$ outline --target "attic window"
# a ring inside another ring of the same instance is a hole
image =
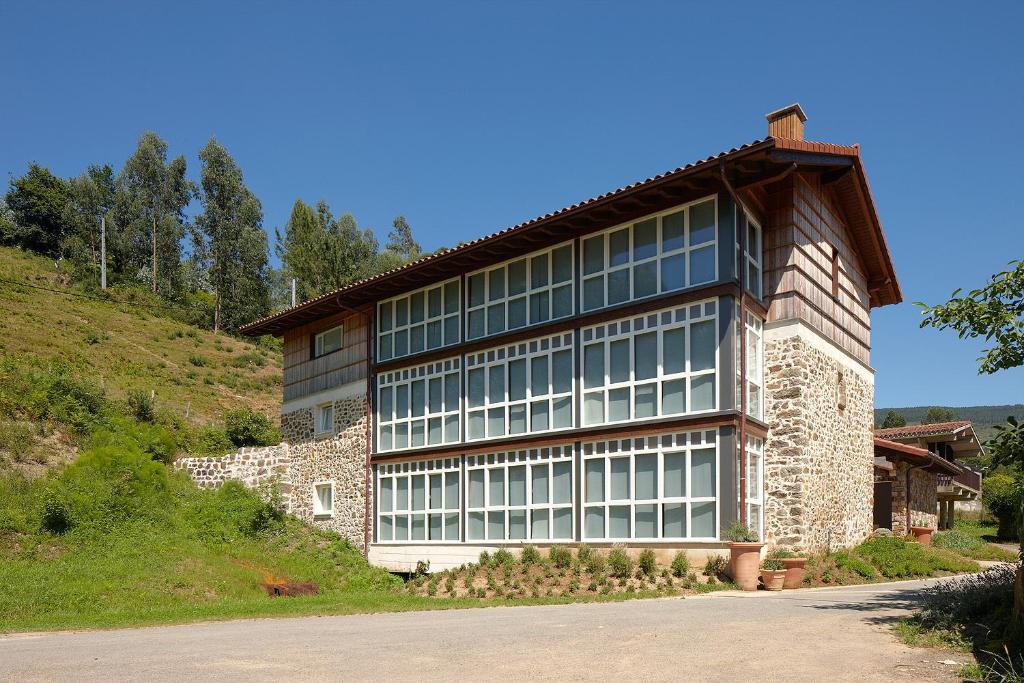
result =
[[[341,349],[343,337],[343,329],[340,325],[315,335],[314,340],[314,357],[320,357]]]
[[[833,299],[839,299],[839,254],[838,250],[835,246],[831,246],[831,253],[830,257],[831,263],[832,293]]]
[[[844,412],[847,402],[847,391],[844,376],[842,371],[838,371],[837,378],[837,408],[840,413]]]

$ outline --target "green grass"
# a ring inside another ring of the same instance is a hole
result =
[[[958,652],[971,652],[971,646],[970,641],[966,639],[958,629],[948,626],[928,626],[917,617],[908,617],[899,621],[893,628],[898,639],[905,644],[914,647],[923,647],[950,650]]]
[[[955,523],[955,530],[973,537],[981,541],[992,543],[998,541],[998,524],[993,521],[979,521],[957,520]]]
[[[933,537],[932,543],[935,547],[948,549],[966,557],[978,560],[1013,562],[1017,559],[1017,554],[1007,551],[984,540],[982,535],[967,532],[959,524],[956,528],[946,531],[936,533]]]
[[[980,566],[974,561],[963,557],[951,551],[939,548],[932,548],[890,537],[871,538],[852,550],[854,554],[867,560],[878,570],[881,575],[889,579],[896,579],[932,576],[941,573],[977,572]]]

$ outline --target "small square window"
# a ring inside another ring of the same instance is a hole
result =
[[[318,406],[316,416],[316,432],[320,434],[329,433],[333,433],[334,429],[334,410],[333,403],[329,403]]]
[[[314,338],[314,357],[319,357],[341,349],[343,337],[342,330],[342,326],[338,326],[317,334]]]
[[[327,482],[314,485],[314,515],[319,516],[333,516],[333,483]]]

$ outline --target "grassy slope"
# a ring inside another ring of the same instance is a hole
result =
[[[124,398],[130,390],[155,391],[158,407],[172,410],[197,425],[220,421],[224,411],[246,405],[273,418],[280,410],[281,353],[260,349],[250,343],[210,333],[161,316],[159,311],[108,302],[62,295],[0,282],[0,354],[18,357],[66,358],[82,369],[81,373],[101,383],[112,398]],[[69,291],[52,260],[34,256],[16,249],[0,248],[0,278]]]

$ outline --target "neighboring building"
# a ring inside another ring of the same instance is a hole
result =
[[[424,558],[437,569],[474,560],[481,550],[507,545],[576,542],[716,551],[724,547],[719,532],[735,520],[746,521],[770,543],[804,549],[853,545],[872,532],[873,398],[869,311],[902,298],[857,147],[804,141],[801,107],[794,105],[768,115],[769,137],[573,205],[325,295],[244,327],[243,333],[284,337],[283,460],[276,460],[294,512],[341,531],[382,565],[405,570]],[[196,459],[182,464],[208,483],[230,476],[264,478],[250,453],[244,466]]]
[[[957,502],[964,506],[977,504],[981,495],[982,474],[961,462],[957,458],[973,458],[983,454],[983,448],[970,421],[950,422],[907,426],[876,430],[875,517],[875,525],[891,529],[897,533],[907,533],[905,491],[910,481],[912,517],[924,521],[919,526],[947,529],[953,527]],[[887,518],[886,494],[890,491],[891,497],[890,524],[884,523]],[[879,467],[882,460],[894,465],[893,472],[887,472]]]

